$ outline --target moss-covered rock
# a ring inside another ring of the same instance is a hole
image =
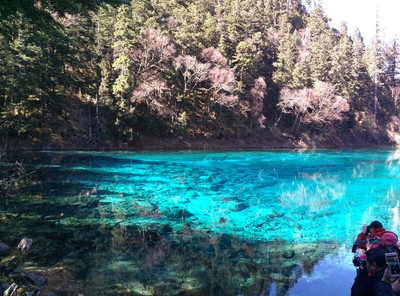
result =
[[[6,290],[10,287],[10,284],[3,280],[8,280],[8,279],[4,277],[0,277],[0,295],[3,295]]]
[[[2,258],[0,261],[0,273],[8,275],[8,274],[16,269],[18,264],[18,260],[17,260],[16,256],[7,256],[9,257]]]
[[[0,256],[2,256],[8,253],[10,250],[9,246],[1,242],[0,243]]]

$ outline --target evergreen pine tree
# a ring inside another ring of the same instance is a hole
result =
[[[128,100],[133,87],[133,78],[131,74],[133,60],[130,54],[136,38],[132,26],[132,17],[131,10],[129,5],[123,4],[118,9],[114,31],[115,40],[113,44],[114,54],[116,57],[113,64],[113,69],[119,73],[113,85],[113,93],[119,100],[119,105],[122,109],[126,108],[128,104],[127,100]]]
[[[399,81],[399,73],[400,67],[399,63],[400,55],[400,46],[398,42],[397,38],[393,38],[390,43],[385,46],[384,57],[384,71],[386,78],[385,80],[387,84],[391,87],[393,87],[397,85]]]
[[[354,94],[351,99],[356,109],[359,109],[362,105],[361,100],[366,97],[369,93],[371,82],[367,69],[367,66],[365,60],[365,45],[360,31],[356,29],[353,39],[353,61],[352,68],[353,72],[352,75],[352,79],[354,82]]]
[[[273,81],[281,88],[285,87],[294,88],[296,87],[294,83],[293,74],[298,58],[299,53],[298,48],[301,42],[297,31],[292,32],[292,27],[290,23],[287,23],[287,27],[286,32],[282,32],[279,39],[280,43],[277,50],[277,59],[274,63],[275,70],[273,74]],[[283,26],[281,26],[282,31]]]
[[[311,36],[311,42],[309,50],[309,59],[308,57],[310,71],[312,78],[313,82],[320,81],[328,81],[329,76],[329,72],[331,68],[331,58],[330,53],[334,45],[334,39],[331,32],[329,27],[327,18],[324,16],[323,11],[320,7],[315,8],[310,17],[307,26],[309,28]]]
[[[329,74],[331,82],[335,85],[337,93],[345,98],[350,99],[354,94],[354,88],[355,90],[354,82],[355,82],[352,76],[353,72],[353,46],[351,41],[348,35],[347,29],[347,25],[343,23],[340,33],[338,41],[334,47],[331,52],[331,68]]]

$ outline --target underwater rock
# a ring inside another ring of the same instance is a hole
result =
[[[21,271],[16,271],[12,273],[11,273],[8,275],[11,280],[12,278],[13,282],[14,282],[22,286],[28,286],[33,285],[36,283],[28,277]]]
[[[200,278],[198,279],[205,278],[209,275],[209,269],[204,266],[199,266],[195,265],[193,266],[192,266],[188,272],[188,277],[195,278]]]
[[[0,272],[3,273],[7,274],[11,272],[16,269],[17,265],[16,257],[15,256],[11,256],[9,257],[3,258],[0,262]]]
[[[273,210],[269,213],[269,217],[272,218],[277,218],[282,217],[285,215],[282,213],[278,213],[277,211]]]
[[[27,274],[21,271],[16,271],[14,272],[9,274],[9,278],[13,280],[12,281],[20,286],[24,287],[30,293],[32,293],[28,295],[38,295],[46,289],[46,282],[45,278],[36,275],[32,273]]]
[[[10,249],[9,246],[1,242],[0,243],[0,255],[2,255],[7,254]]]
[[[287,259],[290,259],[294,257],[295,256],[295,252],[292,250],[285,250],[284,252],[283,250],[282,256]]]
[[[44,291],[46,287],[46,280],[45,278],[32,273],[27,273],[29,274],[25,274],[25,278],[34,283],[35,287],[36,285],[40,291]]]
[[[247,278],[252,274],[256,273],[258,269],[257,264],[250,259],[244,258],[239,254],[237,254],[236,257],[231,259],[230,263],[235,270],[238,275],[239,273],[241,277],[246,278]]]
[[[168,215],[169,218],[181,219],[185,219],[188,218],[195,215],[193,215],[193,214],[188,211],[184,209],[180,210],[178,210],[174,213],[170,213],[172,214]]]
[[[177,292],[177,295],[207,295],[209,291],[207,290],[208,286],[203,283],[202,278],[195,277],[197,278],[187,277],[186,277],[183,282],[178,289],[181,292],[178,294]]]
[[[46,279],[40,276],[33,273],[26,273],[20,270],[17,270],[17,255],[9,256],[8,257],[0,258],[0,295],[13,296],[37,296],[41,295],[48,296],[52,294],[43,294],[46,289]],[[27,249],[28,250],[30,249],[32,244],[32,240],[25,238],[21,241],[22,243],[21,250]],[[11,282],[13,284],[10,286]],[[2,245],[6,246],[5,244]]]
[[[136,295],[141,295],[148,296],[157,295],[154,290],[154,286],[153,285],[145,284],[136,280],[133,281],[124,285],[123,287],[119,287],[119,289],[122,293]],[[165,286],[163,285],[159,287],[160,291],[165,291]],[[161,294],[163,293],[158,293]]]
[[[233,210],[231,211],[235,212],[238,212],[243,210],[249,207],[246,203],[243,202],[241,203],[236,204]]]
[[[29,238],[24,237],[20,242],[17,247],[17,249],[21,251],[22,253],[26,253],[27,252],[32,248],[33,240]]]

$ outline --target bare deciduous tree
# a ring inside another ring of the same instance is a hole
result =
[[[183,80],[184,91],[195,88],[199,83],[206,80],[208,76],[209,70],[211,68],[211,64],[207,63],[202,63],[197,60],[195,56],[179,56],[175,58],[173,63],[176,70],[182,74],[184,81]]]
[[[131,102],[138,104],[143,103],[147,105],[151,113],[164,117],[173,117],[174,114],[170,107],[170,102],[167,101],[165,94],[169,89],[161,75],[166,68],[166,62],[172,59],[175,49],[168,36],[158,29],[149,28],[144,31],[139,41],[138,47],[130,52],[131,56],[136,63],[135,76],[137,86],[132,93]]]
[[[203,59],[207,62],[209,62],[215,65],[224,66],[226,66],[228,62],[227,58],[226,58],[217,50],[213,47],[211,47],[203,49],[200,55],[200,58]]]
[[[210,66],[207,79],[209,86],[208,90],[210,94],[215,100],[214,102],[221,105],[232,106],[237,103],[238,97],[234,93],[237,87],[234,69],[230,68],[227,64],[227,59],[217,50],[213,47],[208,48],[204,48],[200,55],[200,58],[207,62]]]
[[[318,82],[313,89],[309,88],[306,88],[298,90],[293,90],[286,88],[281,91],[278,106],[283,113],[287,113],[295,115],[295,119],[293,128],[298,127],[303,123],[316,123],[323,124],[335,121],[342,121],[344,113],[349,111],[349,104],[345,98],[335,95],[335,88],[332,84],[323,82]]]
[[[177,116],[179,115],[184,103],[186,102],[188,93],[192,90],[196,88],[200,83],[204,81],[208,78],[209,72],[211,65],[210,63],[202,63],[197,60],[195,56],[179,56],[174,59],[173,63],[176,71],[181,74],[182,80],[178,80],[181,84],[183,88],[183,92],[181,102],[178,107]]]
[[[209,79],[211,83],[210,86],[209,91],[212,91],[214,96],[219,96],[217,95],[221,93],[221,91],[224,91],[228,93],[233,93],[236,89],[237,86],[235,77],[234,70],[230,68],[222,68],[214,67],[209,71],[209,75],[208,79]]]
[[[201,54],[197,58],[193,56],[179,56],[174,59],[173,64],[178,74],[179,72],[178,80],[181,84],[183,90],[182,99],[178,107],[177,117],[193,90],[198,89],[202,89],[205,94],[203,108],[200,122],[204,123],[208,115],[216,111],[214,107],[219,106],[219,112],[220,128],[223,107],[229,108],[233,110],[238,103],[239,99],[236,93],[237,84],[234,70],[227,65],[227,59],[218,51],[215,48],[211,47],[203,50]]]
[[[309,49],[311,45],[311,34],[310,30],[306,28],[307,29],[300,30],[299,32],[301,39],[301,44],[299,48],[298,62],[304,62],[306,61],[309,54]]]
[[[265,128],[264,123],[265,119],[266,119],[264,115],[262,114],[264,106],[264,104],[263,100],[266,93],[266,90],[267,86],[264,77],[261,77],[261,76],[256,79],[253,87],[250,91],[250,96],[252,100],[251,108],[252,118],[252,124],[257,123],[258,127],[263,128]]]
[[[136,75],[139,75],[144,72],[153,68],[162,68],[163,63],[171,58],[175,51],[174,45],[171,42],[169,37],[164,34],[161,30],[157,29],[150,28],[145,30],[142,36],[139,41],[139,48],[132,50],[130,54],[137,64]]]
[[[165,82],[161,78],[157,71],[147,71],[141,75],[141,79],[142,83],[134,90],[132,94],[131,101],[135,103],[143,103],[147,105],[151,113],[158,115],[162,117],[169,117],[173,116],[173,113],[165,99],[164,93],[169,90]]]
[[[393,101],[394,101],[394,105],[397,106],[398,103],[400,98],[400,86],[395,86],[397,87],[392,87],[391,89]]]

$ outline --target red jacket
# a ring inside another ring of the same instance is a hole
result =
[[[364,233],[360,233],[357,238],[356,241],[363,241],[367,239],[367,238],[380,237],[387,231],[382,227],[374,229],[369,235],[368,235]],[[366,249],[366,242],[361,244],[360,244],[357,246],[361,249],[367,250]]]

